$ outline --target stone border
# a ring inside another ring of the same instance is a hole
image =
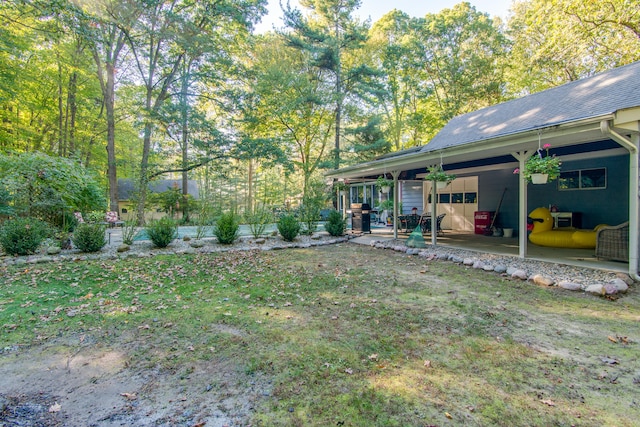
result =
[[[599,296],[610,296],[622,293],[626,293],[634,281],[630,276],[624,273],[584,268],[495,254],[491,254],[446,247],[430,248],[413,248],[406,246],[405,242],[390,240],[375,240],[370,243],[372,247],[400,252],[430,260],[448,261],[475,269],[487,272],[494,272],[508,278],[531,282],[539,286],[554,287],[572,291],[580,291]]]

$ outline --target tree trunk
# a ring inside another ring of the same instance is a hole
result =
[[[106,148],[108,156],[107,163],[108,168],[107,172],[109,184],[109,196],[110,210],[118,213],[118,196],[116,163],[115,148],[115,107],[114,103],[115,93],[115,68],[112,62],[106,62],[106,67],[107,81],[104,95],[105,97],[105,106],[107,122],[107,144]]]

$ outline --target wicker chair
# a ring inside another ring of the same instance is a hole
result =
[[[606,226],[599,228],[596,234],[596,243],[595,256],[598,258],[629,262],[629,223],[626,222],[616,226]]]

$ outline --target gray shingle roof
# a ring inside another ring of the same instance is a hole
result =
[[[420,151],[429,152],[508,135],[586,119],[600,117],[622,109],[640,106],[640,61],[534,94],[502,103],[453,118],[427,145],[421,147]]]

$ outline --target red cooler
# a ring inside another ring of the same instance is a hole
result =
[[[484,234],[485,229],[489,227],[493,220],[495,212],[493,211],[476,211],[474,214],[474,228],[475,234]]]

